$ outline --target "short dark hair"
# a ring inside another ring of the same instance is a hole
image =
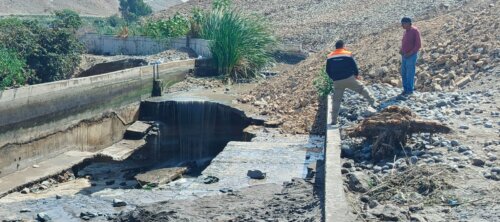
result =
[[[412,23],[412,19],[409,17],[403,17],[401,21],[402,24],[405,23],[411,24]]]
[[[343,48],[344,46],[344,41],[342,40],[338,40],[335,45],[336,49]]]

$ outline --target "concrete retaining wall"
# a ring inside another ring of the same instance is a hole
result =
[[[325,184],[324,207],[323,211],[324,213],[324,222],[350,222],[356,220],[346,199],[346,196],[344,191],[343,178],[341,172],[341,141],[340,132],[338,126],[331,126],[332,118],[331,112],[332,110],[332,100],[331,96],[328,96],[327,100],[327,116],[325,150]]]
[[[190,48],[199,55],[206,58],[211,57],[209,46],[209,41],[202,39],[173,38],[163,40],[140,36],[133,36],[125,38],[121,38],[116,36],[92,34],[85,34],[79,38],[90,53],[101,55],[149,55],[158,53],[170,49],[176,49],[184,47]]]
[[[116,120],[107,120],[96,128],[83,127],[78,133],[74,132],[61,134],[56,134],[78,125],[81,121],[94,118],[107,111],[114,111],[128,104],[136,103],[150,96],[153,85],[153,66],[144,66],[95,76],[79,78],[0,91],[0,176],[10,173],[20,168],[26,167],[42,158],[52,157],[63,151],[75,149],[84,150],[99,149],[118,141],[123,133],[123,127],[132,121],[124,121],[135,115],[132,111],[122,117],[117,116],[121,123]],[[187,73],[194,69],[195,60],[186,60],[166,63],[158,65],[159,77],[167,87],[183,79]],[[103,133],[109,131],[113,133]]]

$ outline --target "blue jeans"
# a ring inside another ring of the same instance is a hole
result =
[[[414,89],[414,80],[416,69],[416,63],[418,55],[418,53],[416,53],[406,58],[403,55],[402,60],[401,71],[403,90],[405,90],[402,92],[408,94],[413,93]]]

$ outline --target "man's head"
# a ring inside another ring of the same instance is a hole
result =
[[[411,18],[407,17],[403,17],[401,21],[402,27],[407,30],[410,28],[411,28],[412,24],[412,22]]]
[[[338,40],[335,45],[336,50],[337,49],[344,48],[344,44],[343,40]]]

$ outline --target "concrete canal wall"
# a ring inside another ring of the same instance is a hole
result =
[[[53,82],[0,91],[0,177],[32,165],[44,159],[49,158],[69,150],[92,151],[98,150],[108,146],[120,140],[127,126],[137,119],[139,102],[152,94],[154,66],[144,66],[100,75]],[[187,73],[192,72],[195,66],[195,60],[185,60],[165,63],[158,65],[158,78],[162,78],[165,88],[183,79]]]

